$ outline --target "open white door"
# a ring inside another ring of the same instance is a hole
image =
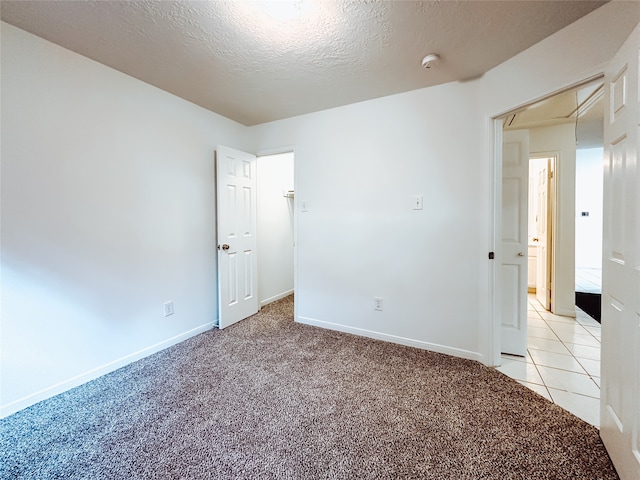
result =
[[[527,337],[527,261],[528,239],[527,222],[528,216],[529,135],[527,130],[503,131],[502,170],[502,224],[500,278],[501,276],[501,352],[521,356],[526,355]]]
[[[601,436],[618,473],[623,480],[640,479],[640,175],[638,165],[638,131],[640,124],[638,61],[640,45],[640,25],[635,30],[609,64],[605,74],[604,177],[604,210],[603,243],[601,384]]]
[[[254,155],[218,145],[216,158],[217,190],[218,279],[219,328],[224,328],[258,312],[256,237],[256,159]]]
[[[551,244],[551,221],[549,195],[551,181],[553,173],[551,166],[551,159],[539,160],[543,163],[538,171],[536,180],[537,190],[536,247],[536,297],[539,303],[547,310],[551,310],[551,270],[551,258],[549,247]]]

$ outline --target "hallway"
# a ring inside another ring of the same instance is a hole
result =
[[[545,310],[537,301],[534,294],[528,294],[528,345],[526,357],[502,355],[503,364],[497,369],[594,426],[599,427],[600,370],[600,349],[601,333],[600,324],[577,307],[576,312],[576,319],[555,315]]]

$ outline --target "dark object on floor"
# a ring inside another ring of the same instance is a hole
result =
[[[293,322],[293,299],[284,299],[262,309],[257,315],[222,330],[211,330],[0,421],[0,478],[5,479],[254,479],[474,479],[618,479],[597,429],[494,369],[472,361]],[[424,315],[424,328],[445,320]]]
[[[601,323],[601,294],[595,293],[575,292],[575,304],[579,307],[586,313],[597,321]]]

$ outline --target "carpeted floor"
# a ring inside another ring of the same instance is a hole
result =
[[[613,479],[617,477],[596,429],[500,373],[479,363],[294,323],[291,297],[265,307],[259,314],[222,331],[212,330],[0,421],[0,479],[178,479],[384,479],[417,478],[442,479]]]

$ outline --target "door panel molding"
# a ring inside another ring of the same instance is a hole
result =
[[[216,158],[218,266],[218,326],[222,329],[258,312],[257,278],[257,231],[256,164],[255,155],[219,145],[216,150]]]
[[[502,196],[500,252],[499,269],[501,300],[499,305],[501,322],[501,352],[522,356],[526,354],[527,318],[528,221],[529,147],[529,134],[527,130],[503,131],[502,140]]]
[[[640,171],[638,164],[640,117],[640,79],[638,74],[640,43],[640,25],[634,31],[608,65],[605,74],[605,86],[604,173],[604,217],[602,297],[601,408],[601,423],[600,434],[621,480],[640,479],[640,451],[638,438],[640,434],[640,326],[640,275],[638,275],[640,231]]]

